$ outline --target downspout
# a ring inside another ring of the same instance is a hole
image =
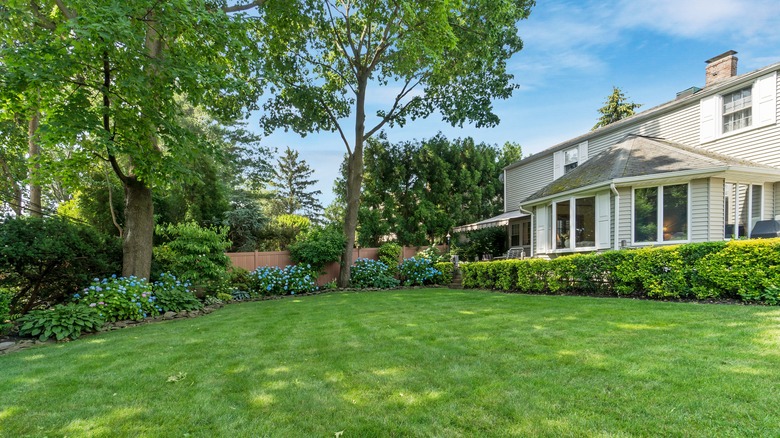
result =
[[[619,193],[616,188],[614,182],[610,184],[610,188],[615,197],[614,225],[614,244],[613,246],[615,250],[618,250],[620,245],[618,237],[619,237],[619,217],[620,197]]]
[[[535,242],[536,230],[535,223],[536,219],[532,212],[526,210],[521,207],[523,206],[518,206],[518,211],[529,215],[531,219],[531,247],[530,251],[529,258],[534,256],[535,251]]]

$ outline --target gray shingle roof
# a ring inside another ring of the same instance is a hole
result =
[[[661,139],[629,134],[612,147],[589,159],[584,163],[541,189],[523,201],[524,204],[534,200],[580,188],[621,178],[659,174],[690,170],[703,170],[728,166],[752,167],[763,169],[777,169],[769,166],[671,142]]]

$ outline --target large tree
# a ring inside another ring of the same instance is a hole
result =
[[[311,186],[316,184],[318,180],[312,178],[314,171],[305,160],[299,158],[298,152],[286,147],[285,151],[278,158],[276,167],[272,171],[272,178],[269,185],[274,189],[273,209],[275,214],[301,214],[314,222],[318,222],[323,213],[323,207],[318,197],[323,193],[319,190],[311,190]]]
[[[444,120],[454,125],[473,122],[479,127],[496,125],[499,121],[490,103],[496,98],[508,98],[515,87],[507,70],[507,60],[523,47],[517,31],[517,23],[528,16],[534,0],[441,0],[422,2],[407,0],[293,0],[268,4],[269,11],[264,20],[264,59],[275,74],[269,78],[275,85],[277,94],[264,105],[265,113],[261,123],[268,132],[280,126],[301,133],[322,130],[337,132],[347,151],[346,210],[344,224],[346,242],[339,279],[342,286],[349,282],[363,174],[363,150],[365,141],[387,125],[402,125],[409,120],[427,117],[437,110]],[[370,106],[369,97],[377,94],[391,92],[383,108],[376,109],[376,117],[367,120]]]
[[[639,104],[629,102],[621,89],[613,86],[613,91],[608,97],[604,105],[598,111],[601,115],[598,121],[592,130],[605,126],[620,120],[634,115],[636,109],[642,106]]]
[[[250,39],[256,19],[237,12],[257,7],[260,1],[229,5],[220,0],[193,1],[183,0],[7,0],[0,8],[3,44],[0,48],[0,86],[3,90],[2,110],[7,113],[39,115],[39,125],[35,139],[42,147],[69,146],[67,160],[41,160],[42,173],[61,175],[68,172],[74,178],[97,161],[107,162],[124,187],[123,275],[150,276],[154,219],[152,191],[155,186],[172,178],[195,180],[197,176],[188,164],[214,153],[213,145],[177,123],[185,102],[206,109],[221,121],[235,119],[258,98],[258,81],[253,78],[251,64],[259,59],[255,42]]]

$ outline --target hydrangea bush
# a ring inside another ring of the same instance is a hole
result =
[[[153,301],[155,301],[157,308],[162,312],[172,311],[177,312],[184,310],[190,311],[203,309],[203,305],[194,295],[189,288],[191,282],[178,280],[175,275],[168,273],[162,273],[158,281],[154,282],[152,286],[153,290]]]
[[[399,286],[399,281],[393,277],[389,269],[388,265],[381,261],[363,258],[358,258],[352,267],[350,273],[350,282],[353,287],[364,288],[392,288]]]
[[[316,282],[317,275],[315,274],[310,265],[306,265],[286,266],[285,268],[271,267],[260,267],[251,273],[251,292],[256,295],[285,295],[311,292],[317,289]]]
[[[107,321],[134,320],[140,320],[144,318],[157,315],[162,310],[157,304],[151,285],[144,279],[139,279],[134,276],[126,277],[116,277],[115,275],[110,278],[99,279],[95,278],[90,286],[86,288],[79,294],[74,294],[74,299],[78,302],[97,309]]]
[[[438,278],[442,276],[442,273],[433,267],[433,263],[429,258],[414,257],[403,260],[399,267],[399,274],[402,284],[406,286],[423,285],[425,284],[436,283]]]

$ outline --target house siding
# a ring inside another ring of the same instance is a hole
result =
[[[506,181],[507,187],[505,205],[505,211],[516,210],[522,201],[553,181],[553,154],[550,155],[524,165],[506,171]]]
[[[762,219],[774,219],[775,201],[774,187],[772,183],[765,183],[762,188],[763,202]]]
[[[780,167],[780,126],[776,123],[772,125],[721,138],[701,145],[703,149],[744,159],[771,166]],[[778,89],[776,103],[776,111],[780,111],[780,79],[776,85]],[[691,144],[700,144],[696,142]]]
[[[692,242],[701,242],[709,240],[710,236],[709,217],[710,210],[713,206],[710,200],[710,194],[709,189],[710,179],[696,179],[691,181],[689,186],[690,194],[690,209],[691,215],[690,222],[691,228],[689,236]]]
[[[620,196],[619,211],[619,228],[617,233],[618,247],[620,247],[620,242],[625,239],[629,246],[632,241],[631,228],[632,230],[632,207],[633,203],[632,196],[632,191],[631,187],[622,187],[617,189]]]
[[[682,108],[659,116],[641,123],[630,124],[622,128],[604,135],[589,139],[589,156],[592,157],[614,145],[625,136],[631,134],[662,138],[674,142],[690,145],[697,145],[699,141],[698,131],[699,103],[696,101]]]
[[[724,239],[725,220],[724,201],[725,179],[719,178],[710,178],[709,183],[709,209],[708,213],[709,217],[709,240],[713,241]]]
[[[774,186],[774,217],[777,218],[780,214],[780,183],[775,183]]]

